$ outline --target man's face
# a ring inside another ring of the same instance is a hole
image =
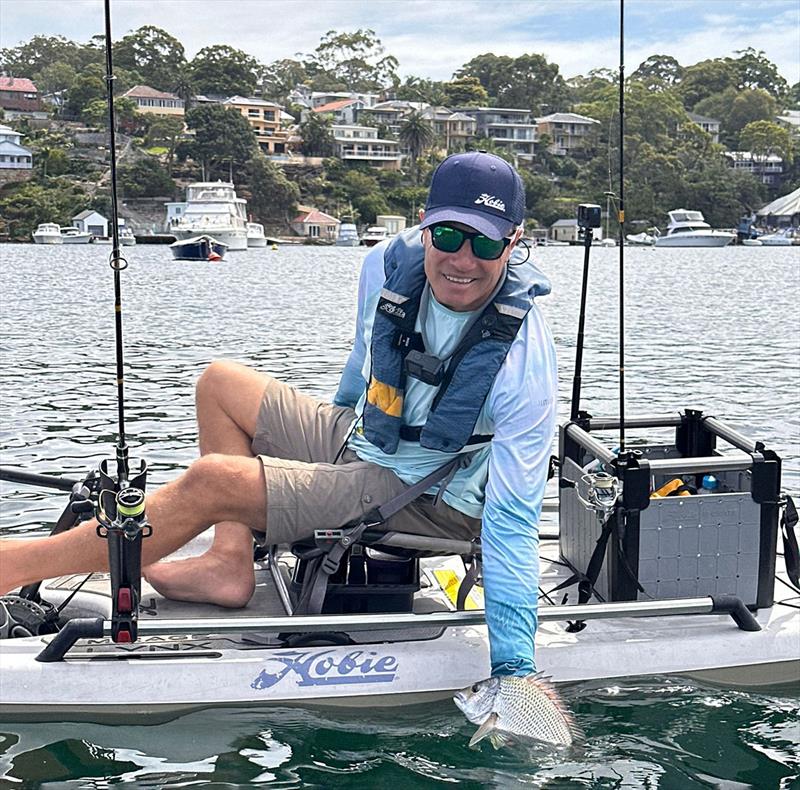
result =
[[[422,231],[425,254],[424,267],[426,276],[437,301],[452,310],[460,312],[474,310],[480,307],[489,297],[505,272],[507,261],[522,231],[516,231],[513,241],[497,260],[483,260],[473,254],[469,240],[465,240],[460,249],[453,253],[449,253],[438,250],[432,244],[430,227]],[[455,222],[448,222],[447,225],[469,232],[475,232],[474,228]]]

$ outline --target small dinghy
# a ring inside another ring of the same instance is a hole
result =
[[[223,259],[228,246],[208,235],[202,235],[175,242],[169,245],[175,260],[209,261],[219,261]]]

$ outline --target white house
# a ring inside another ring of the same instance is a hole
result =
[[[719,141],[720,121],[716,119],[689,112],[688,115],[691,121],[701,127],[702,130],[711,136],[714,143],[718,143]]]
[[[95,236],[105,237],[109,236],[109,225],[108,220],[96,211],[88,210],[84,210],[72,218],[72,222],[73,226],[79,228],[81,231],[90,233]]]
[[[736,170],[748,172],[758,178],[765,184],[776,185],[781,182],[784,171],[784,160],[776,154],[769,154],[765,156],[758,155],[745,151],[726,151],[724,154],[729,164]]]
[[[294,232],[301,236],[333,242],[338,234],[340,220],[316,209],[310,209],[303,207],[300,214],[290,223]]]
[[[402,159],[398,141],[378,138],[378,130],[373,127],[354,125],[333,125],[332,129],[336,150],[336,154],[340,159],[348,161],[362,161],[383,169],[398,170]]]
[[[579,231],[577,219],[559,219],[550,226],[551,240],[556,241],[578,242],[579,237]]]
[[[574,113],[564,113],[560,112],[537,118],[537,137],[543,134],[547,134],[552,142],[547,150],[556,155],[565,156],[571,156],[576,153],[580,154],[592,136],[594,130],[599,127],[600,122],[595,119]]]
[[[8,126],[0,125],[0,171],[13,171],[25,170],[30,171],[32,167],[32,152],[20,144],[22,135]]]

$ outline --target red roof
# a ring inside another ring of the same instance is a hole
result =
[[[30,79],[15,77],[0,76],[0,90],[7,91],[15,91],[27,93],[38,93],[37,89],[35,85]]]
[[[318,210],[315,209],[305,214],[299,214],[293,221],[293,223],[307,223],[314,222],[322,224],[338,224],[339,220]]]
[[[317,113],[324,112],[332,112],[343,108],[357,101],[356,99],[343,99],[341,100],[333,101],[315,108],[313,111]]]

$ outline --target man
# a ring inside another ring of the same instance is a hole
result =
[[[165,596],[240,608],[253,593],[252,541],[255,530],[269,545],[290,542],[357,519],[459,455],[463,463],[454,476],[388,519],[385,529],[468,540],[481,534],[486,607],[493,675],[533,673],[538,583],[538,524],[556,415],[557,373],[553,340],[531,297],[549,292],[548,282],[516,248],[522,233],[524,189],[518,173],[503,159],[481,152],[451,155],[436,170],[420,225],[373,249],[366,257],[360,281],[356,340],[333,405],[322,403],[236,363],[215,362],[202,374],[196,390],[201,458],[176,480],[148,496],[147,513],[154,534],[142,543],[146,579]],[[93,520],[63,535],[30,541],[5,541],[0,548],[0,593],[42,578],[106,568],[106,542],[97,537]],[[214,523],[215,541],[206,555],[181,561],[155,563]]]

